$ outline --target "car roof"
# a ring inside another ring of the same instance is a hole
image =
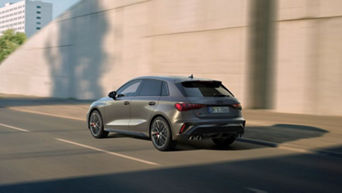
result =
[[[193,81],[217,81],[217,80],[201,78],[193,77],[194,78],[183,76],[140,76],[142,77],[138,77],[134,79],[153,79],[166,81],[175,82]]]

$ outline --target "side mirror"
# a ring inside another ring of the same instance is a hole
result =
[[[108,94],[108,98],[109,97],[115,100],[116,99],[116,95],[117,95],[116,91],[112,91]]]

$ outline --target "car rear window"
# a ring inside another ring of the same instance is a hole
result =
[[[216,81],[187,81],[179,84],[180,89],[184,96],[189,97],[233,97],[233,94],[220,83],[222,82]]]

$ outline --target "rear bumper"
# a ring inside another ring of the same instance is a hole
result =
[[[243,135],[245,127],[245,123],[246,121],[242,118],[234,118],[236,119],[232,119],[221,121],[223,120],[217,121],[219,120],[213,121],[189,122],[185,122],[186,126],[183,132],[179,132],[176,136],[176,140],[180,139],[184,140],[201,137],[202,138],[215,138],[233,136],[239,136]]]

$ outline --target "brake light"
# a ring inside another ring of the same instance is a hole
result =
[[[234,103],[236,104],[232,104],[231,106],[236,109],[240,109],[241,111],[242,107],[240,103]]]
[[[195,109],[199,109],[205,106],[206,105],[201,104],[197,104],[185,103],[177,103],[176,102],[175,107],[178,111],[186,111]]]

